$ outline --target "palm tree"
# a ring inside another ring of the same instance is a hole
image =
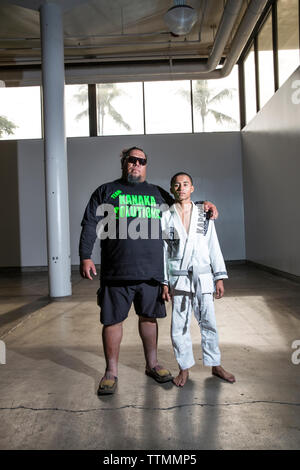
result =
[[[0,138],[4,135],[2,134],[12,135],[14,134],[14,130],[19,126],[17,126],[12,122],[8,120],[5,116],[0,116]]]
[[[98,134],[103,136],[104,132],[104,128],[105,116],[109,115],[113,118],[115,122],[129,130],[132,128],[125,122],[121,114],[117,112],[112,103],[113,100],[125,93],[121,90],[114,84],[97,84],[97,89],[98,93],[97,95],[98,117],[99,115],[98,124]],[[80,88],[80,92],[74,96],[80,102],[78,103],[84,104],[88,102],[88,94],[85,86]],[[87,109],[77,115],[76,118],[78,120],[84,116],[88,115],[88,109]]]
[[[208,80],[197,80],[195,86],[193,90],[193,104],[196,110],[200,112],[202,124],[202,131],[205,132],[205,121],[208,115],[212,115],[217,123],[221,124],[226,123],[235,124],[236,120],[227,115],[216,110],[211,107],[228,97],[231,98],[235,89],[231,89],[227,88],[222,90],[216,94],[214,89],[209,87]],[[180,94],[189,100],[190,100],[190,92],[186,90],[180,90]]]

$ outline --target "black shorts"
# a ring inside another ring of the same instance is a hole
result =
[[[101,310],[100,315],[100,320],[103,325],[112,325],[124,321],[127,317],[133,301],[136,314],[143,317],[154,318],[164,318],[166,315],[165,303],[162,299],[162,285],[157,281],[149,281],[103,281],[101,286],[97,293],[98,304]]]

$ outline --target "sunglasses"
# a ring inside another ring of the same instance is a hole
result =
[[[133,156],[128,156],[127,158],[127,162],[129,163],[136,164],[138,161],[140,165],[145,166],[147,163],[147,159],[145,158],[141,158]]]

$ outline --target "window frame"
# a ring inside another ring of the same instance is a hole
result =
[[[269,0],[246,45],[242,52],[238,61],[239,73],[239,83],[240,105],[240,114],[241,130],[247,125],[246,116],[245,72],[244,67],[245,60],[251,48],[254,46],[255,60],[255,73],[256,103],[257,113],[261,108],[260,101],[259,78],[258,49],[258,36],[265,23],[269,19],[269,15],[271,15],[272,27],[273,62],[274,86],[274,94],[279,88],[279,71],[278,48],[278,23],[277,0]],[[300,64],[300,0],[298,0],[298,29],[299,51],[299,66]]]

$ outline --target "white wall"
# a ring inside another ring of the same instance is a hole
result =
[[[300,69],[299,67],[258,114],[242,132],[245,215],[246,256],[248,260],[299,276],[300,272],[300,212],[299,208],[300,196],[300,186],[299,182],[300,168]]]
[[[121,149],[135,145],[141,146],[148,153],[149,163],[147,181],[158,184],[168,191],[170,178],[175,172],[183,170],[189,172],[194,178],[194,200],[205,199],[213,201],[221,213],[216,225],[225,259],[245,259],[242,179],[240,133],[235,133],[214,133],[187,135],[182,134],[170,135],[127,136],[68,139],[69,196],[72,264],[79,264],[78,245],[82,215],[91,193],[102,183],[118,178],[121,172],[119,156]],[[4,202],[5,214],[5,223],[0,230],[0,266],[43,266],[47,264],[45,200],[44,185],[43,141],[38,140],[0,141],[0,169],[1,173],[0,200]],[[99,249],[96,243],[93,258],[99,263]],[[11,225],[10,231],[12,236],[8,236],[4,228]],[[18,183],[11,184],[12,175]]]

